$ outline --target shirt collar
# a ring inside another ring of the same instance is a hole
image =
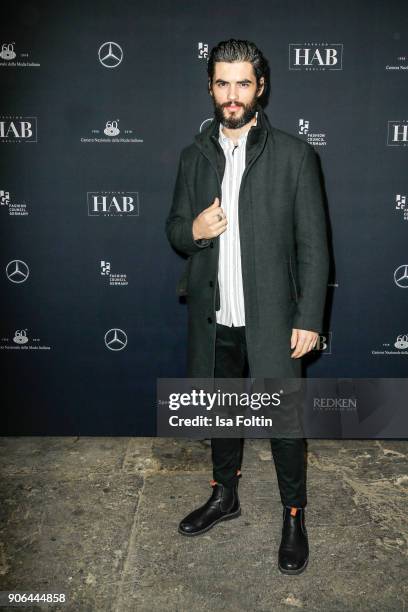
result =
[[[219,137],[223,143],[229,143],[227,142],[233,143],[233,141],[223,133],[222,129],[223,125],[220,121],[219,128]],[[238,140],[238,144],[245,140],[251,128],[249,128]],[[258,110],[255,115],[255,123],[250,127],[254,127],[256,124],[257,126],[258,116]]]

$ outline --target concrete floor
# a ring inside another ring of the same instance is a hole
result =
[[[243,515],[235,520],[221,523],[201,536],[187,538],[177,533],[179,519],[210,496],[210,448],[206,442],[177,439],[139,438],[0,438],[1,491],[0,590],[64,592],[69,602],[60,606],[24,608],[30,610],[135,612],[274,611],[408,611],[407,593],[408,577],[408,447],[406,441],[342,441],[308,440],[308,503],[306,515],[311,557],[306,571],[301,576],[284,576],[277,570],[277,553],[280,541],[282,509],[268,440],[246,440],[242,477],[239,488]]]

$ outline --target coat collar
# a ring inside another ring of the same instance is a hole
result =
[[[206,128],[201,132],[194,136],[194,143],[209,160],[217,172],[221,182],[225,167],[225,157],[221,146],[219,143],[219,130],[220,122],[214,118]],[[273,144],[273,139],[272,128],[267,116],[262,107],[258,106],[258,111],[257,124],[251,127],[248,133],[246,145],[246,168],[248,168],[257,158],[261,153],[268,138]]]

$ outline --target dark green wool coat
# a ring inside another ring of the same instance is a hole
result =
[[[290,340],[293,328],[321,332],[328,278],[329,261],[324,203],[317,157],[313,147],[303,140],[271,126],[263,109],[259,107],[257,125],[250,128],[246,144],[246,165],[239,192],[239,222],[245,313],[245,329],[251,377],[301,377],[301,359],[291,359]],[[218,196],[222,204],[222,181],[226,159],[218,141],[219,124],[215,119],[203,131],[194,137],[194,142],[181,150],[171,209],[166,222],[166,233],[172,247],[189,256],[184,276],[179,284],[179,293],[186,295],[188,307],[188,377],[212,378],[214,374],[216,311],[219,307],[218,267],[219,238],[195,242],[192,235],[192,220]]]

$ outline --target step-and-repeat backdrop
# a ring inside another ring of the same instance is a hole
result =
[[[325,327],[307,368],[308,377],[405,377],[408,372],[408,127],[407,82],[408,75],[407,6],[405,2],[296,2],[261,0],[252,5],[240,0],[229,6],[218,2],[128,2],[20,2],[3,6],[0,48],[1,105],[0,130],[1,305],[0,336],[2,434],[105,435],[155,435],[156,378],[184,377],[186,362],[186,305],[179,302],[175,288],[185,263],[170,247],[164,234],[180,151],[214,114],[207,88],[206,62],[212,46],[231,37],[253,40],[270,62],[271,92],[266,112],[272,124],[311,143],[321,158],[330,217],[332,260]]]

